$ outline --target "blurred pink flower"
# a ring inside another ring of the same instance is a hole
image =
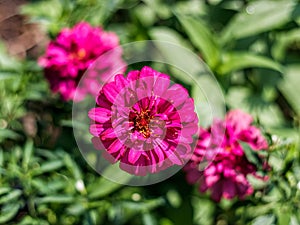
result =
[[[77,93],[76,100],[80,100],[84,98],[86,94],[92,94],[96,96],[100,89],[94,88],[99,86],[99,82],[105,82],[109,77],[117,72],[125,72],[125,64],[121,58],[122,52],[119,47],[116,51],[109,51],[119,46],[119,40],[116,34],[112,32],[105,32],[99,27],[92,28],[87,22],[80,22],[72,28],[63,28],[55,40],[50,42],[44,56],[39,59],[39,64],[44,68],[45,76],[49,82],[51,90],[56,93],[60,93],[63,100],[73,100],[77,86],[78,88]],[[92,65],[97,58],[105,53],[105,60],[103,59],[98,63],[94,69],[95,72],[91,72],[87,74],[83,84],[78,87],[79,81],[88,68]]]
[[[210,189],[212,199],[219,202],[222,197],[224,198],[231,199],[237,196],[241,199],[253,193],[253,188],[247,180],[247,175],[250,174],[260,179],[265,179],[268,177],[262,177],[257,174],[257,168],[255,165],[248,161],[241,142],[248,144],[253,150],[259,150],[266,149],[268,146],[267,142],[257,127],[251,125],[253,119],[250,115],[238,110],[233,110],[228,113],[224,121],[220,120],[215,120],[212,125],[208,130],[201,129],[199,139],[197,145],[189,163],[185,167],[187,181],[192,184],[199,182],[199,191],[204,192]]]
[[[189,98],[187,90],[178,84],[170,85],[170,80],[169,76],[156,71],[149,67],[143,67],[141,71],[130,71],[126,79],[121,75],[116,75],[114,81],[106,84],[100,92],[96,101],[98,106],[90,110],[89,116],[92,121],[90,128],[90,132],[94,136],[92,140],[96,149],[103,150],[103,156],[112,163],[120,161],[120,168],[132,174],[143,176],[149,173],[155,173],[165,169],[173,165],[184,165],[192,154],[192,150],[190,145],[193,141],[193,135],[198,131],[198,120],[194,108],[193,99]]]

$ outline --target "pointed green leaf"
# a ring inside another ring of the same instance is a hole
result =
[[[28,140],[24,148],[24,154],[22,163],[22,167],[26,170],[27,170],[30,159],[32,155],[33,149],[33,142],[32,140]]]
[[[6,224],[7,222],[15,217],[19,210],[21,205],[18,203],[11,203],[13,204],[8,204],[4,206],[1,210],[0,219],[0,224]]]
[[[152,214],[148,213],[144,213],[143,216],[143,224],[146,225],[157,225],[157,223],[154,216]]]
[[[9,187],[0,187],[0,195],[2,195],[11,191],[11,188]]]
[[[178,45],[183,46],[187,48],[192,49],[192,48],[187,42],[179,33],[174,30],[167,27],[153,27],[149,32],[150,36],[155,40],[171,42]]]
[[[176,15],[182,25],[194,46],[202,53],[204,59],[208,64],[209,66],[213,68],[218,64],[220,57],[220,50],[215,38],[211,32],[208,28],[208,26],[204,24],[201,20],[202,19],[197,19],[190,17],[180,15]]]
[[[273,215],[262,215],[264,216],[260,216],[255,219],[253,223],[253,225],[271,225],[275,224],[275,216]]]
[[[108,195],[113,192],[120,188],[123,185],[113,182],[101,177],[95,182],[88,186],[87,189],[89,194],[89,198],[93,199],[98,198],[104,197],[104,196]]]
[[[1,70],[0,73],[0,80],[8,79],[13,78],[14,78],[19,74],[13,71],[7,71]]]
[[[224,29],[221,35],[223,45],[233,39],[245,38],[246,37],[251,36],[280,27],[289,21],[292,17],[293,10],[296,5],[296,1],[292,0],[281,0],[277,1],[267,0],[260,1],[254,1],[246,6],[246,8],[239,13],[230,21],[228,26]]]
[[[14,139],[16,139],[20,137],[21,136],[17,133],[9,129],[0,129],[0,141],[7,138]]]
[[[280,33],[280,34],[276,36],[276,42],[272,48],[272,55],[275,59],[279,60],[283,60],[285,56],[286,52],[286,49],[293,43],[297,43],[295,42],[300,41],[300,31],[298,28],[287,32]]]
[[[295,64],[287,67],[286,72],[284,76],[285,79],[283,79],[279,86],[279,88],[282,93],[293,109],[299,116],[300,114],[300,104],[299,91],[297,91],[299,88],[300,78],[299,74],[300,72],[300,68],[299,64]]]
[[[222,74],[226,74],[234,71],[252,67],[257,67],[271,69],[282,73],[283,71],[283,67],[278,63],[264,56],[256,55],[251,53],[245,52],[231,52],[231,53],[224,54],[222,63],[217,69],[218,73]]]
[[[4,161],[4,154],[3,149],[0,148],[0,167],[3,167]]]
[[[64,167],[64,163],[60,160],[57,160],[53,161],[47,162],[41,165],[41,167],[36,169],[33,173],[35,175],[39,175],[44,173],[53,171],[58,169],[62,167],[63,165]]]
[[[10,192],[6,195],[2,196],[0,199],[0,204],[6,203],[16,199],[20,196],[22,195],[22,191],[20,190],[16,190],[18,189],[14,190]]]
[[[53,196],[48,196],[41,198],[37,198],[36,201],[37,204],[48,203],[72,203],[74,201],[74,197],[73,196],[63,195],[57,195]]]
[[[163,1],[159,0],[143,0],[143,2],[149,6],[153,11],[155,11],[158,16],[163,19],[167,19],[168,18],[172,15],[170,9],[167,4],[164,4]]]
[[[73,175],[76,180],[82,180],[82,174],[80,169],[74,161],[70,156],[69,154],[65,154],[64,159],[65,164],[66,166]]]

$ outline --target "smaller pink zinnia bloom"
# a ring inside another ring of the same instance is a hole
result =
[[[98,92],[99,82],[104,83],[109,77],[117,72],[125,72],[125,64],[121,57],[122,52],[119,47],[119,40],[116,34],[112,32],[105,32],[99,27],[91,27],[87,22],[80,22],[72,28],[65,28],[61,30],[56,39],[50,42],[44,56],[39,59],[39,65],[44,67],[45,76],[49,82],[51,90],[55,93],[60,93],[63,100],[74,100],[75,93],[77,90],[76,100],[82,100],[86,94],[91,94],[95,96]],[[94,62],[98,57],[105,54],[106,54],[95,67],[93,72],[88,72],[82,84],[78,86],[80,80],[86,71]],[[110,50],[118,49],[114,51]]]
[[[257,173],[257,167],[248,161],[241,142],[248,144],[253,150],[259,150],[266,149],[268,146],[267,142],[258,128],[252,125],[253,119],[250,115],[238,110],[233,110],[228,113],[224,121],[220,120],[215,120],[211,127],[207,130],[201,129],[199,139],[197,145],[189,163],[185,167],[187,181],[192,184],[199,182],[199,191],[204,192],[210,189],[212,194],[211,196],[213,200],[218,201],[223,197],[224,198],[231,199],[237,196],[241,199],[253,193],[253,188],[247,179],[247,175],[252,175],[258,178],[264,179],[267,177],[260,177]]]
[[[89,111],[89,116],[92,121],[90,128],[90,132],[94,137],[92,140],[96,149],[103,150],[103,156],[112,163],[120,161],[120,168],[132,174],[143,176],[150,173],[156,173],[174,165],[184,165],[188,160],[192,153],[192,149],[190,145],[193,141],[193,135],[198,131],[198,120],[194,108],[193,100],[189,96],[187,90],[180,85],[176,84],[171,85],[169,76],[156,71],[149,67],[143,67],[141,71],[130,71],[125,79],[123,75],[116,75],[114,81],[106,84],[100,92],[96,100],[97,106]]]

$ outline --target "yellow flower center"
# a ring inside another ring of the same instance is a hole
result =
[[[86,56],[86,51],[84,49],[80,49],[77,53],[77,58],[82,59]]]
[[[78,52],[72,53],[70,54],[70,58],[73,59],[81,60],[86,56],[86,52],[84,48],[83,50],[82,48],[77,51]]]
[[[135,129],[139,131],[145,138],[149,138],[151,134],[150,127],[149,128],[150,121],[152,118],[153,117],[149,115],[150,110],[146,110],[144,111],[143,111],[136,116],[134,120],[134,125]]]

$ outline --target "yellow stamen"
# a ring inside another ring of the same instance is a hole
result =
[[[80,59],[83,59],[86,55],[86,51],[84,49],[80,49],[77,53],[77,57]]]

